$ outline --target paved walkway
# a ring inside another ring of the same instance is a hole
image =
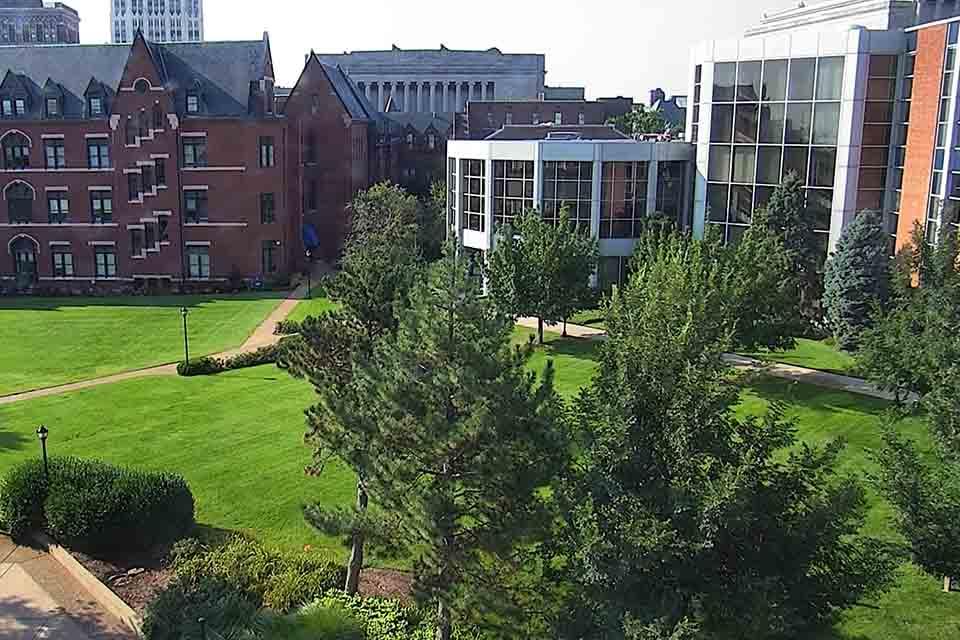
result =
[[[119,621],[106,612],[54,559],[45,552],[17,545],[5,536],[0,536],[0,638],[7,640],[133,640],[134,634]]]
[[[864,396],[890,401],[895,399],[893,394],[879,389],[874,385],[862,379],[781,363],[760,360],[733,354],[724,354],[724,360],[738,369],[757,371],[770,376],[842,391]],[[606,333],[603,329],[567,323],[567,336],[588,339],[605,339]],[[537,318],[518,318],[517,325],[533,329],[537,328]],[[562,324],[551,325],[545,323],[545,332],[560,333],[564,329]],[[915,401],[917,396],[910,396],[906,401]]]
[[[0,397],[0,406],[37,398],[62,394],[93,387],[129,380],[152,376],[163,376],[176,375],[176,362],[132,371],[124,372],[103,377],[19,393]],[[217,354],[213,357],[229,357],[244,353],[251,352],[279,341],[280,337],[274,335],[275,326],[287,317],[301,300],[306,297],[307,286],[303,284],[295,288],[253,332],[239,348]]]

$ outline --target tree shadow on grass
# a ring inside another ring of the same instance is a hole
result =
[[[27,441],[32,439],[21,433],[17,432],[0,430],[0,450],[21,450],[25,448],[27,444]]]
[[[233,294],[216,294],[156,296],[116,296],[94,297],[81,296],[71,297],[40,297],[32,296],[0,297],[0,314],[7,310],[36,311],[56,311],[64,308],[79,307],[141,307],[148,308],[165,307],[176,308],[185,307],[192,308],[214,303],[228,301],[282,300],[288,297],[289,291],[265,291],[263,292],[245,292]]]

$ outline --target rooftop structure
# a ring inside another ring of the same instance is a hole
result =
[[[130,43],[138,31],[142,31],[147,39],[152,42],[198,42],[204,40],[204,15],[203,0],[108,0],[110,4],[111,43]]]
[[[60,2],[49,2],[45,4],[42,0],[0,0],[0,45],[29,45],[75,43],[79,42],[79,27],[80,17],[76,10]]]

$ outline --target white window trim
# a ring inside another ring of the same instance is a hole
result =
[[[171,156],[167,153],[158,153],[154,154],[150,154],[150,158],[155,160],[156,159],[169,159]]]
[[[110,186],[88,186],[88,191],[112,191],[112,187]]]
[[[201,166],[197,167],[184,167],[181,169],[185,172],[201,172],[205,171],[216,172],[227,172],[231,171],[244,172],[246,171],[246,166]]]
[[[52,228],[105,228],[118,227],[119,223],[34,223],[0,223],[0,228],[20,228],[29,227]]]
[[[110,133],[90,133],[84,135],[85,139],[110,139]]]
[[[207,132],[181,132],[181,138],[197,138],[201,137],[205,138],[208,136]]]
[[[52,247],[70,247],[72,242],[68,241],[48,241],[48,245]]]
[[[88,241],[88,246],[111,246],[115,247],[117,242],[113,241]]]
[[[248,227],[248,222],[184,222],[182,226],[189,227]]]
[[[126,227],[127,230],[145,230],[145,224],[127,224]]]
[[[124,168],[123,170],[123,174],[142,174],[142,170],[138,168]]]
[[[44,188],[45,192],[68,192],[70,187],[65,186],[49,186]]]
[[[211,241],[188,241],[183,244],[188,247],[192,246],[203,247],[208,247],[212,246]]]
[[[184,185],[182,188],[184,191],[193,190],[209,190],[209,185]]]
[[[46,134],[41,134],[40,139],[43,140],[61,140],[65,139],[65,134],[61,133],[50,133]]]

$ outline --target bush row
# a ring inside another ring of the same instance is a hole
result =
[[[279,344],[262,347],[252,352],[243,353],[227,358],[206,357],[190,360],[189,363],[181,362],[177,365],[177,371],[180,376],[189,376],[212,375],[231,370],[253,367],[277,362]]]
[[[54,457],[49,460],[49,484],[41,460],[27,460],[13,467],[0,485],[0,517],[16,539],[34,531],[45,531],[67,547],[91,553],[148,550],[158,545],[170,543],[188,533],[194,525],[194,499],[186,481],[177,474],[148,472],[113,466],[103,462],[69,457]]]
[[[284,320],[277,323],[274,330],[274,334],[284,336],[297,334],[301,332],[302,326],[301,322],[294,320]]]

